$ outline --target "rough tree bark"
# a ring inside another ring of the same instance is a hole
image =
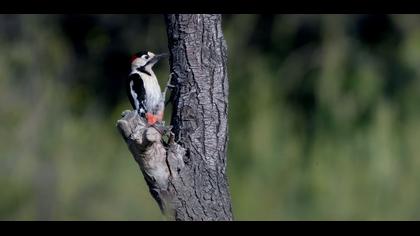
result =
[[[172,96],[173,113],[171,123],[173,132],[167,143],[161,142],[162,138],[155,128],[146,126],[144,119],[140,118],[135,112],[124,112],[121,119],[117,122],[117,126],[135,159],[139,164],[151,192],[164,214],[175,220],[233,220],[231,202],[226,173],[226,158],[228,135],[227,121],[228,103],[228,82],[226,65],[227,57],[227,48],[223,35],[221,25],[221,15],[175,14],[167,14],[165,18],[167,29],[171,71],[173,75],[171,83],[175,86]]]

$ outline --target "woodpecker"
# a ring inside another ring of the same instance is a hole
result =
[[[151,52],[141,51],[132,56],[131,61],[131,72],[129,75],[127,86],[127,91],[130,102],[133,107],[138,113],[142,117],[146,118],[148,124],[153,125],[158,122],[162,122],[165,100],[165,95],[161,91],[161,89],[155,74],[152,69],[155,64],[162,58],[167,56],[167,54],[155,54]]]

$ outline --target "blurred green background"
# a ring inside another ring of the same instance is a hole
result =
[[[420,15],[223,15],[223,28],[228,47],[229,95],[229,122],[228,173],[235,220],[420,220],[420,99]],[[0,220],[162,220],[158,207],[150,195],[140,171],[114,125],[122,111],[130,108],[123,83],[128,73],[130,55],[139,50],[168,52],[166,30],[162,15],[0,15]],[[158,78],[163,85],[168,77],[168,61],[156,65]]]

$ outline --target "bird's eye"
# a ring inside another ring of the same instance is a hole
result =
[[[147,55],[145,55],[145,59],[149,59],[149,56]]]

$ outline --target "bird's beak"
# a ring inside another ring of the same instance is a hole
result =
[[[170,55],[167,53],[163,53],[161,54],[155,55],[155,57],[162,58],[168,57]]]
[[[159,61],[160,59],[168,57],[170,55],[167,53],[161,53],[163,54],[158,54],[153,57],[147,64],[149,64],[153,65]]]

